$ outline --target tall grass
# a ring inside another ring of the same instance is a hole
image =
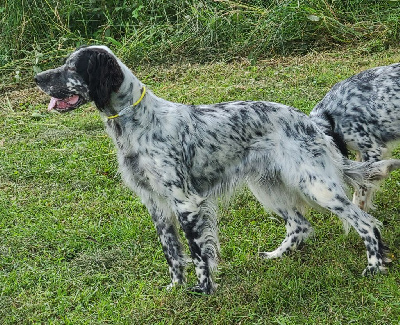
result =
[[[5,0],[0,6],[0,32],[2,36],[0,47],[0,67],[19,60],[33,62],[55,57],[80,44],[103,43],[122,49],[119,54],[136,61],[162,62],[179,60],[183,58],[195,61],[228,60],[243,56],[255,59],[276,54],[303,53],[315,48],[330,47],[335,44],[352,43],[360,41],[370,41],[377,46],[384,47],[398,42],[400,30],[400,6],[398,1],[344,0],[242,0],[146,0]]]

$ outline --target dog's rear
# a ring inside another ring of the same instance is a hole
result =
[[[371,162],[377,162],[391,153],[391,149],[400,141],[400,64],[374,68],[362,72],[336,84],[316,106],[310,113],[310,117],[327,135],[331,136],[343,155],[347,157],[349,149],[355,151],[358,161]],[[372,207],[372,198],[377,186],[371,186],[366,182],[355,189],[353,202],[366,210]],[[390,171],[396,168],[395,162],[392,167],[388,166],[387,177]],[[386,174],[382,170],[382,175]],[[379,176],[382,180],[384,177]]]

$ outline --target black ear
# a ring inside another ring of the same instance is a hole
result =
[[[87,65],[87,74],[90,98],[94,101],[98,109],[104,108],[110,101],[111,95],[113,92],[117,92],[123,81],[124,77],[121,68],[113,55],[104,50],[92,50]]]

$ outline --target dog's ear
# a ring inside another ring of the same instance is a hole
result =
[[[90,52],[87,64],[87,76],[86,74],[89,90],[89,96],[100,110],[106,106],[110,101],[111,95],[113,92],[117,92],[124,79],[124,76],[120,67],[115,57],[111,54],[104,50],[94,50]]]

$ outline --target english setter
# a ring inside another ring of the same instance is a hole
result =
[[[400,64],[378,67],[364,71],[334,85],[324,98],[317,104],[310,114],[311,119],[321,127],[326,134],[333,136],[342,153],[347,156],[349,149],[356,151],[358,161],[376,162],[391,154],[392,150],[400,140]],[[377,187],[366,184],[356,189],[352,201],[366,211],[372,207],[373,193]]]
[[[35,78],[37,85],[52,98],[48,108],[64,113],[93,100],[104,121],[106,129],[116,146],[120,172],[125,183],[141,197],[153,220],[169,267],[171,283],[168,287],[185,283],[185,268],[187,261],[178,233],[178,223],[187,239],[198,282],[193,291],[209,294],[215,291],[214,273],[217,264],[219,247],[216,212],[217,205],[216,198],[221,195],[229,195],[240,184],[246,183],[259,201],[267,208],[281,216],[286,222],[286,237],[278,248],[271,252],[260,252],[261,257],[276,258],[295,248],[306,239],[313,229],[303,215],[308,205],[323,207],[333,212],[353,226],[365,242],[369,264],[362,274],[373,274],[385,270],[385,264],[390,262],[380,235],[380,222],[350,202],[344,188],[344,180],[356,183],[365,179],[373,180],[386,177],[392,169],[400,167],[400,160],[360,163],[352,162],[344,158],[330,139],[304,114],[294,108],[271,102],[253,101],[241,101],[204,105],[186,105],[167,101],[156,96],[105,46],[91,46],[78,49],[70,55],[61,67],[39,73]]]

